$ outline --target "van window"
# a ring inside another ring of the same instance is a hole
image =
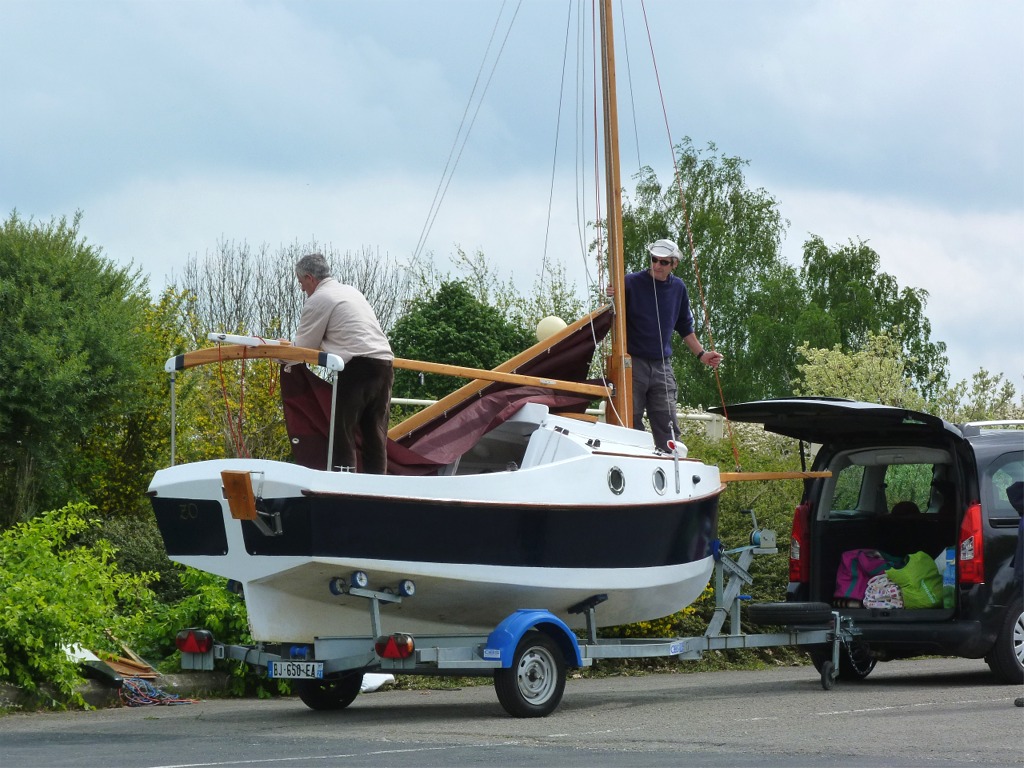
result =
[[[834,489],[830,516],[834,517],[843,516],[852,516],[859,506],[864,473],[864,466],[850,465],[844,468],[835,476]]]
[[[900,505],[898,509],[903,509],[905,505],[910,505],[918,511],[925,511],[929,507],[933,469],[932,465],[918,464],[903,464],[887,466],[885,477],[885,487],[887,510],[892,511]]]
[[[1014,525],[1019,521],[1020,517],[1010,504],[1006,492],[1010,485],[1024,479],[1024,455],[1020,452],[1010,452],[1001,456],[989,464],[982,478],[982,488],[983,502],[989,511],[987,516],[991,522],[995,523],[997,519],[1004,519]]]

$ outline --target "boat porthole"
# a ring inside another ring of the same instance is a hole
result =
[[[664,495],[667,485],[666,475],[663,469],[657,468],[653,474],[652,480],[655,491],[660,495]]]
[[[621,469],[617,467],[612,467],[608,473],[608,482],[610,490],[617,495],[621,494],[624,490],[625,484],[625,478]]]

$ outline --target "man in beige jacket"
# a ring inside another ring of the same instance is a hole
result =
[[[322,350],[339,356],[345,364],[344,369],[336,374],[339,378],[335,406],[334,461],[335,466],[356,467],[356,431],[361,433],[361,472],[387,474],[386,445],[393,377],[393,353],[374,311],[361,292],[332,278],[329,266],[322,254],[314,253],[302,257],[296,264],[295,274],[306,297],[295,338],[296,346]]]

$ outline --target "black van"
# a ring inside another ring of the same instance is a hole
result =
[[[802,503],[795,509],[790,550],[790,573],[786,604],[824,604],[838,607],[862,633],[842,656],[838,676],[844,679],[866,678],[877,662],[926,654],[985,659],[994,674],[1005,683],[1024,683],[1024,612],[1021,589],[1013,583],[1014,556],[1021,523],[1020,493],[1024,476],[1024,421],[952,424],[934,416],[905,409],[840,399],[795,398],[733,404],[724,409],[732,421],[762,423],[766,430],[797,439],[805,462],[813,456],[811,470],[828,471],[830,476],[806,480]],[[945,597],[927,594],[919,607],[906,607],[898,589],[891,601],[884,596],[892,588],[886,576],[872,583],[866,565],[855,573],[861,552],[887,560],[886,567],[898,568],[912,555],[921,566],[925,552],[946,582]],[[815,647],[810,654],[819,672],[831,653]],[[865,579],[873,591],[863,593]]]

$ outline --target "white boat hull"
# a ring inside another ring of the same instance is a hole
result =
[[[476,458],[522,440],[513,469],[478,474],[419,477],[371,475],[320,471],[280,462],[252,460],[219,460],[172,467],[157,473],[149,490],[169,555],[178,562],[237,581],[243,588],[254,640],[268,642],[309,642],[322,637],[368,636],[371,632],[370,603],[363,597],[331,592],[332,579],[346,583],[354,570],[367,573],[371,590],[395,590],[404,578],[415,582],[415,595],[381,607],[382,629],[422,634],[486,633],[517,608],[543,608],[580,627],[585,619],[568,608],[595,595],[607,595],[595,614],[601,627],[667,616],[694,602],[708,584],[713,568],[711,544],[717,534],[717,501],[722,488],[717,467],[656,453],[647,433],[547,415],[543,407],[505,423],[482,443]],[[222,471],[250,472],[266,529],[280,521],[281,535],[269,535],[254,522],[234,518],[222,488]]]

